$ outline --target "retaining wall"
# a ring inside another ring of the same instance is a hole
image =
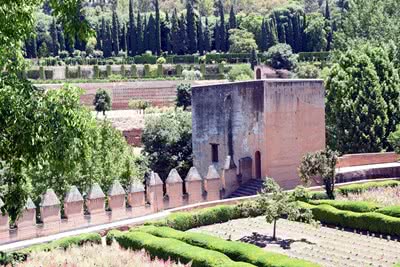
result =
[[[344,155],[340,157],[337,164],[337,168],[345,167],[358,166],[375,164],[390,163],[394,162],[399,161],[400,157],[400,155],[396,154],[393,152],[389,152],[385,153],[374,153],[354,154],[350,154]]]

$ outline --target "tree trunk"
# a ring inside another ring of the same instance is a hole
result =
[[[273,227],[273,235],[272,239],[275,240],[276,240],[276,220],[274,220]]]

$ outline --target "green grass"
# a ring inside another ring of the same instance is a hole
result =
[[[143,232],[136,231],[134,232],[118,233],[114,232],[113,236],[120,246],[126,249],[140,250],[145,249],[152,257],[156,257],[165,260],[169,259],[186,264],[190,262],[192,267],[255,267],[251,264],[242,262],[236,262],[232,260],[227,256],[222,253],[187,244],[187,243],[175,239],[167,238],[162,238]]]
[[[167,227],[143,226],[144,227],[134,228],[129,231],[134,232],[145,232],[159,237],[176,239],[187,243],[191,245],[220,252],[226,255],[234,261],[241,261],[250,263],[256,266],[263,267],[315,267],[319,265],[304,260],[294,259],[282,254],[264,251],[264,250],[254,245],[235,241],[227,241],[221,238],[199,233],[184,232],[175,230]]]

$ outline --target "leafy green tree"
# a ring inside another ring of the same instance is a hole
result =
[[[331,199],[335,198],[334,192],[336,180],[336,172],[335,170],[337,162],[338,157],[336,152],[329,150],[322,151],[318,151],[314,153],[308,153],[303,156],[301,163],[299,167],[299,175],[302,182],[306,184],[310,183],[311,179],[315,178],[320,178],[324,185],[327,196]]]
[[[231,69],[228,73],[227,78],[228,76],[229,81],[239,81],[252,80],[254,76],[254,73],[249,64],[234,64]]]
[[[93,104],[97,112],[102,112],[104,116],[105,114],[105,112],[111,110],[112,104],[111,96],[110,95],[108,91],[104,89],[100,89],[98,90],[97,91],[95,97],[93,101]]]
[[[257,49],[257,45],[253,34],[245,30],[237,29],[233,29],[229,31],[230,36],[229,38],[230,44],[230,48],[229,52],[232,53],[251,53],[252,51]]]
[[[389,141],[392,146],[397,154],[400,154],[400,124],[397,128],[397,130],[393,132],[389,135]]]
[[[284,69],[291,70],[296,67],[297,61],[297,56],[292,52],[292,48],[287,44],[276,44],[278,45],[273,46],[268,50],[266,55],[267,59],[267,63],[276,69]]]
[[[366,53],[359,49],[354,49],[348,51],[335,60],[326,80],[327,99],[326,104],[326,112],[328,135],[328,143],[331,148],[344,153],[360,153],[377,152],[382,151],[385,147],[385,139],[388,134],[386,130],[388,125],[388,108],[383,95],[382,87],[385,81],[380,81],[377,72],[371,59]]]
[[[260,208],[261,206],[265,212],[265,218],[268,223],[273,223],[273,232],[272,239],[276,241],[276,231],[277,221],[281,218],[285,216],[289,220],[298,221],[296,220],[301,220],[305,222],[312,222],[312,214],[310,210],[301,208],[295,200],[294,196],[291,194],[282,190],[278,184],[271,178],[267,177],[264,183],[263,189],[258,200]]]
[[[191,106],[191,84],[188,84],[182,83],[177,85],[177,91],[176,106],[178,107],[182,107],[184,111],[188,109],[187,108]]]
[[[184,177],[192,165],[192,138],[191,113],[177,109],[176,111],[170,111],[165,113],[151,114],[146,115],[145,126],[142,137],[142,142],[144,146],[143,153],[148,159],[150,169],[160,174],[160,176],[164,181],[167,177],[168,173],[172,168],[176,168],[181,176]]]
[[[318,51],[325,51],[327,47],[328,43],[327,38],[327,33],[325,28],[326,24],[325,18],[319,13],[312,13],[307,15],[307,25],[304,32],[306,39],[306,45],[307,51],[313,52]]]

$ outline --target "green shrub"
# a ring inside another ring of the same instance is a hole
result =
[[[157,77],[163,77],[164,73],[163,75],[163,68],[162,64],[158,64],[157,67]]]
[[[312,200],[308,203],[315,205],[320,205],[324,204],[332,206],[338,209],[343,210],[358,212],[369,212],[374,211],[380,208],[381,208],[381,206],[377,204],[371,202],[363,201],[352,201],[342,200],[344,201],[338,200]]]
[[[374,212],[370,212],[360,213],[349,211],[345,211],[337,209],[329,205],[321,205],[315,206],[305,203],[301,204],[311,209],[315,219],[327,224],[355,229],[365,231],[369,231],[382,234],[396,235],[400,235],[400,218],[393,217],[385,215],[380,213]]]
[[[107,77],[110,77],[112,73],[112,70],[111,65],[107,65],[106,68]]]
[[[45,79],[51,80],[53,79],[54,71],[49,69],[50,70],[44,70],[45,74]]]
[[[139,231],[148,233],[159,237],[176,239],[187,243],[188,244],[220,252],[226,255],[233,260],[245,262],[261,267],[278,267],[282,266],[289,267],[300,266],[304,267],[309,266],[317,266],[319,265],[302,260],[294,259],[282,254],[264,251],[263,249],[251,244],[234,241],[227,241],[221,238],[199,233],[183,232],[166,227],[144,226],[136,229],[134,228],[130,231]]]
[[[156,64],[165,64],[166,63],[166,59],[163,57],[159,57],[156,62]]]
[[[69,79],[69,67],[67,66],[65,66],[65,79]]]
[[[193,212],[182,212],[174,213],[170,215],[164,219],[150,224],[161,226],[168,226],[175,229],[180,230],[186,230],[197,227],[219,223],[226,222],[230,220],[240,218],[240,210],[235,206],[220,205],[215,207],[208,208]]]
[[[31,247],[20,250],[19,252],[24,253],[30,253],[34,251],[48,251],[61,248],[62,249],[66,249],[72,246],[81,246],[88,243],[97,244],[101,244],[101,238],[100,234],[96,233],[85,233],[87,234],[82,234],[77,236],[67,237],[57,240],[53,241],[49,243],[36,245]]]
[[[81,78],[81,66],[78,66],[77,69],[77,77],[78,79]]]
[[[43,80],[45,80],[46,79],[45,74],[44,68],[45,67],[41,66],[39,68],[40,79]]]
[[[176,65],[176,74],[177,76],[181,76],[182,75],[183,67],[180,65]]]
[[[376,212],[390,216],[400,218],[400,206],[388,206],[390,207],[385,207],[377,210]]]
[[[234,262],[227,256],[219,252],[198,247],[187,244],[184,242],[174,239],[157,237],[147,233],[137,231],[133,232],[129,232],[119,235],[120,234],[115,235],[115,239],[122,248],[137,250],[145,249],[152,257],[156,257],[165,260],[169,259],[186,264],[190,262],[192,267],[225,267],[229,266],[236,267],[250,267],[254,265],[242,262]]]
[[[94,65],[93,67],[93,71],[94,75],[93,75],[95,79],[99,79],[100,77],[99,67],[98,65]]]
[[[200,71],[203,77],[206,75],[206,65],[205,64],[201,64],[200,67]]]
[[[310,192],[310,199],[318,200],[321,199],[329,199],[328,194],[327,196],[326,192],[322,191],[319,191],[315,192]]]
[[[115,239],[117,235],[118,236],[122,234],[122,232],[121,231],[114,229],[112,230],[111,230],[107,233],[106,238],[106,243],[107,245],[111,245]]]
[[[343,195],[347,195],[351,193],[359,193],[373,189],[378,188],[395,187],[400,186],[400,181],[392,180],[388,181],[374,182],[370,182],[359,184],[353,184],[341,187],[337,189],[338,192]]]
[[[144,67],[144,77],[148,78],[149,77],[151,76],[150,70],[150,66],[149,64],[145,64]]]
[[[218,66],[218,73],[220,74],[224,74],[224,72],[225,68],[223,63],[219,63]]]
[[[151,107],[151,103],[149,101],[138,99],[130,99],[128,103],[128,107],[131,109],[139,109],[144,110],[150,107]]]
[[[245,64],[237,64],[239,65],[234,65],[230,71],[228,73],[228,77],[229,81],[235,81],[252,80],[254,75],[253,71],[250,66],[251,65]]]
[[[125,73],[126,73],[125,69],[125,65],[121,65],[120,73],[122,77],[125,77]]]
[[[131,65],[131,77],[133,78],[137,78],[137,69],[136,65]]]

